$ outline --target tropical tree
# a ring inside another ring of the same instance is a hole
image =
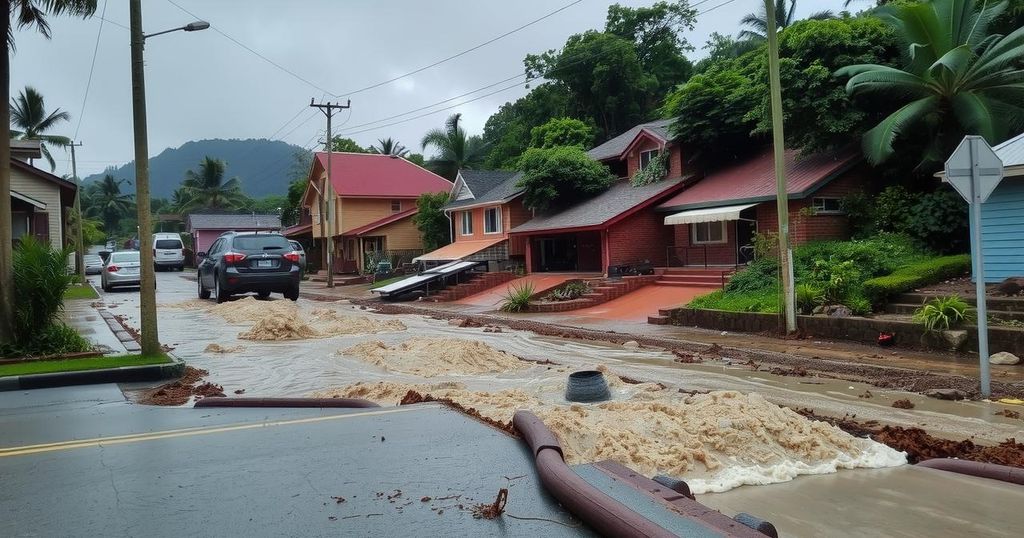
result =
[[[979,134],[993,144],[1006,139],[1024,124],[1024,69],[1019,68],[1024,57],[1024,26],[1005,36],[988,33],[988,24],[1005,10],[1006,3],[978,5],[977,0],[934,0],[930,2],[884,6],[875,13],[894,27],[909,52],[909,61],[904,69],[874,64],[851,65],[838,70],[837,75],[850,77],[846,89],[851,96],[870,95],[902,106],[864,134],[863,143],[864,155],[873,163],[884,162],[894,155],[894,143],[906,144],[920,150],[918,167],[926,172],[946,156],[965,134]]]
[[[225,209],[236,209],[244,205],[248,200],[242,191],[240,179],[234,177],[225,181],[224,176],[226,165],[224,161],[206,156],[200,163],[197,170],[187,170],[182,185],[187,198],[180,210],[183,212],[198,208]]]
[[[51,35],[46,16],[64,14],[80,17],[89,17],[96,11],[97,0],[18,0],[14,2],[7,2],[9,13],[4,19],[4,33],[8,36],[3,44],[0,80],[4,81],[0,86],[0,102],[10,102],[10,54],[14,49],[14,26],[20,29],[36,29],[47,39]],[[12,228],[8,225],[12,220],[10,193],[10,144],[0,144],[0,344],[14,342],[13,326],[15,295]],[[11,125],[10,108],[0,107],[0,124]]]
[[[472,169],[481,167],[486,156],[486,146],[478,135],[468,136],[464,130],[458,125],[462,115],[457,113],[450,116],[446,121],[444,129],[434,129],[426,133],[421,141],[422,149],[434,148],[437,154],[426,162],[426,168],[453,181],[460,169]]]
[[[26,86],[15,100],[10,104],[11,124],[18,129],[11,129],[10,134],[12,138],[24,140],[39,140],[42,154],[50,165],[51,171],[55,169],[55,162],[46,143],[62,146],[66,146],[72,142],[68,137],[64,136],[46,134],[58,123],[70,120],[70,114],[58,108],[47,114],[43,97],[34,87]]]
[[[750,28],[740,31],[739,36],[742,40],[762,41],[767,39],[767,13],[763,8],[759,13],[750,13],[742,18],[740,24]],[[790,0],[787,8],[785,0],[777,0],[774,4],[775,11],[774,18],[778,29],[780,30],[793,24],[797,20],[795,16],[796,0]],[[827,10],[811,13],[808,19],[819,20],[834,18],[834,13]]]
[[[88,205],[83,204],[85,216],[98,218],[102,220],[105,230],[112,235],[117,229],[122,218],[130,212],[133,206],[133,196],[129,193],[123,193],[120,186],[126,183],[126,179],[115,179],[113,175],[107,174],[98,182],[91,184],[88,189]]]
[[[534,148],[528,149],[519,160],[519,167],[522,175],[516,186],[524,189],[523,202],[526,207],[538,211],[545,211],[598,194],[608,189],[615,182],[615,177],[604,164],[590,158],[583,149],[577,146],[565,146],[546,149]]]
[[[352,139],[335,136],[332,140],[332,146],[331,148],[333,152],[362,153],[370,153],[367,149],[362,147]]]
[[[449,200],[449,195],[445,192],[439,193],[424,193],[417,200],[417,213],[413,215],[412,221],[419,231],[425,250],[431,251],[446,245],[451,241],[450,228],[451,224],[444,212],[443,207]]]
[[[409,152],[407,148],[403,145],[389,137],[385,139],[378,139],[378,145],[371,145],[368,149],[370,153],[386,155],[392,155],[401,157],[405,157]]]

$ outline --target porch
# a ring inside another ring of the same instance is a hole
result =
[[[706,268],[733,268],[748,264],[754,259],[754,250],[753,241],[758,229],[758,203],[732,206],[698,209],[679,212],[665,217],[664,224],[673,227],[674,237],[674,244],[666,248],[667,267]]]
[[[585,231],[568,233],[533,235],[526,238],[526,263],[529,272],[572,272],[603,273],[603,258],[602,235],[600,231]]]

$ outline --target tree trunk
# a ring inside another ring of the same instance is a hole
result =
[[[14,318],[14,286],[13,263],[12,211],[10,191],[11,183],[10,152],[10,136],[0,145],[0,343],[12,343],[14,338],[13,322]],[[8,103],[10,102],[10,54],[8,38],[10,27],[10,0],[5,0],[2,30],[3,45],[0,84],[1,88],[0,97],[0,125],[10,125],[10,112]]]

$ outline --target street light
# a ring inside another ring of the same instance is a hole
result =
[[[143,355],[155,355],[161,353],[157,323],[155,291],[155,273],[152,247],[143,242],[151,239],[152,231],[150,200],[148,145],[145,93],[143,49],[147,38],[176,31],[197,31],[209,28],[209,22],[197,21],[181,27],[145,35],[142,29],[142,19],[141,0],[130,0],[131,70],[133,101],[133,115],[136,175],[136,199],[140,258],[141,262],[140,293],[141,351]]]

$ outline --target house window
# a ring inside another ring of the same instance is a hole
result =
[[[402,210],[402,204],[401,200],[391,200],[391,211],[394,213],[401,212]]]
[[[500,208],[496,207],[492,208],[485,209],[484,215],[485,233],[488,234],[495,234],[501,232],[501,213]]]
[[[472,218],[472,212],[468,211],[461,212],[461,221],[462,235],[473,235]]]
[[[660,152],[657,148],[652,150],[642,151],[640,153],[640,158],[639,169],[643,169],[653,160],[657,158]]]
[[[698,223],[690,225],[691,233],[691,244],[705,244],[726,243],[725,221],[714,222]]]
[[[817,197],[812,199],[812,207],[816,215],[817,214],[839,214],[843,213],[841,205],[841,199],[829,197]]]

